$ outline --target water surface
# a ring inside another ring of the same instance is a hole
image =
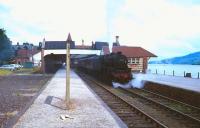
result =
[[[189,65],[173,64],[148,64],[148,72],[151,73],[156,73],[156,69],[157,71],[157,73],[160,74],[164,74],[164,71],[166,75],[173,75],[173,71],[174,71],[174,75],[177,76],[184,76],[184,72],[187,73],[191,73],[191,74],[193,78],[197,78],[198,76],[198,71],[200,74],[200,65]]]

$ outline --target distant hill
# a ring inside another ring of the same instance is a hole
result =
[[[187,64],[196,65],[200,65],[200,52],[194,52],[196,53],[192,53],[184,56],[171,58],[168,59],[164,59],[159,61],[150,61],[149,64]]]

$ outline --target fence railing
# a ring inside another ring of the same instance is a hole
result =
[[[150,70],[149,74],[150,73],[155,74],[167,75],[174,76],[180,76],[194,78],[200,79],[200,72],[197,72],[195,75],[193,72],[193,74],[189,72],[183,71],[182,75],[180,75],[180,73],[176,74],[176,73],[173,69],[172,71],[167,73],[166,70],[160,71],[158,72],[157,68],[155,71]]]

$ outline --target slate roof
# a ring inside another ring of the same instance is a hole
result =
[[[76,44],[75,49],[92,49],[92,46],[84,45],[77,45]]]
[[[97,50],[102,50],[103,46],[109,46],[108,43],[109,42],[102,42],[96,41],[94,45],[94,49]]]
[[[45,41],[45,47],[46,51],[48,49],[66,49],[66,41]],[[75,48],[75,43],[73,40],[70,45],[70,48],[73,49]]]

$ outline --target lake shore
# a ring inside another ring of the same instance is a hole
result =
[[[148,64],[148,66],[147,73],[154,74],[170,75],[173,76],[173,75],[176,76],[182,76],[183,78],[184,74],[189,73],[191,73],[191,77],[194,78],[198,78],[198,73],[200,73],[200,65],[190,65],[174,64]]]

